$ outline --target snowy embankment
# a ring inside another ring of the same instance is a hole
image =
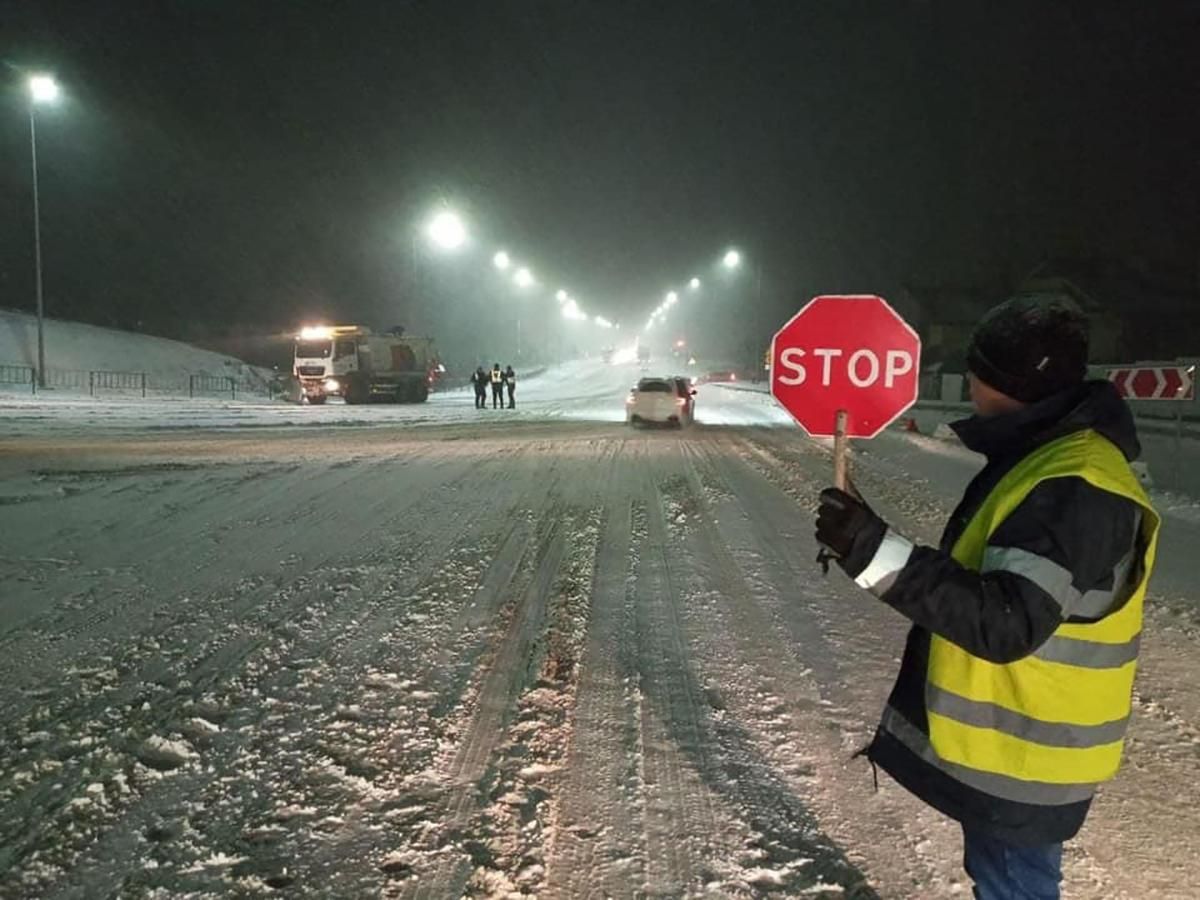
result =
[[[271,373],[228,356],[177,341],[74,322],[46,319],[44,325],[47,389],[54,395],[87,395],[91,384],[97,384],[97,394],[141,393],[141,379],[88,378],[91,373],[115,373],[145,375],[148,394],[187,396],[190,375],[234,379],[240,391],[265,394]],[[31,392],[27,371],[37,366],[37,319],[28,313],[0,309],[0,371],[8,373],[0,382],[0,395]]]

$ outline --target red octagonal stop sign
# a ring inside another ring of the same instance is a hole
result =
[[[771,354],[771,393],[811,436],[834,436],[838,410],[848,412],[847,434],[852,437],[873,438],[917,400],[920,347],[919,335],[881,298],[876,296],[820,296],[811,301],[774,335]]]

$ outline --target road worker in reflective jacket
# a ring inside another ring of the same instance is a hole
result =
[[[856,582],[913,621],[898,678],[866,756],[919,798],[963,824],[966,864],[978,898],[1058,898],[1062,843],[1080,831],[1096,788],[1118,771],[1128,721],[1147,583],[1153,565],[1159,520],[1129,463],[1141,452],[1131,412],[1110,383],[1086,381],[1087,319],[1066,300],[1017,297],[990,311],[976,328],[967,357],[974,416],[952,426],[965,445],[987,458],[948,523],[939,548],[917,546],[882,521],[859,497],[830,488],[822,494],[816,537]]]

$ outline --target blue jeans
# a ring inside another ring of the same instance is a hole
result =
[[[1062,843],[1031,847],[1017,847],[979,831],[964,830],[964,866],[974,885],[974,897],[978,900],[1059,900],[1060,894]]]

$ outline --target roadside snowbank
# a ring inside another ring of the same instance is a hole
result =
[[[177,341],[74,322],[46,319],[44,333],[47,370],[51,383],[79,387],[79,380],[53,376],[94,371],[145,373],[151,385],[186,389],[188,376],[199,374],[233,377],[244,383],[253,384],[265,389],[269,376],[266,371],[225,355],[205,350]],[[0,366],[36,367],[37,362],[37,319],[32,314],[0,309]],[[10,393],[30,390],[13,384],[0,384],[0,392]]]

